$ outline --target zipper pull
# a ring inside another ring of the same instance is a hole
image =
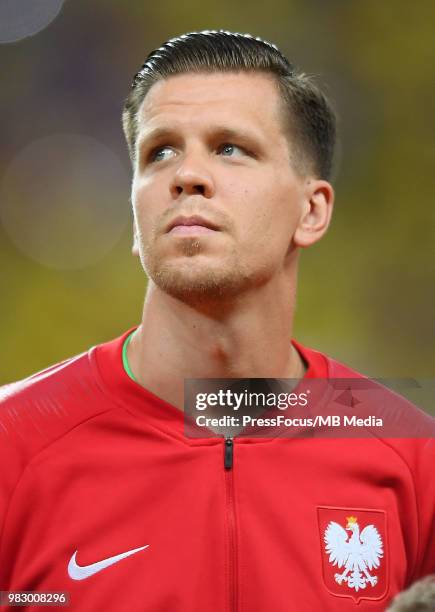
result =
[[[233,438],[229,437],[225,438],[224,457],[224,466],[226,470],[232,469],[233,465]]]

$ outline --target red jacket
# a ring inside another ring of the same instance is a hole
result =
[[[232,468],[224,468],[224,440],[218,438],[188,439],[183,434],[183,413],[132,381],[124,370],[120,353],[126,335],[0,390],[0,591],[68,592],[71,610],[86,611],[212,612],[365,611],[383,611],[393,596],[419,577],[435,572],[434,481],[435,447],[433,440],[235,438]],[[378,548],[377,562],[361,578],[363,586],[355,587],[350,574],[332,563],[345,528]],[[310,366],[307,377],[354,377],[360,375],[324,355],[294,343]]]

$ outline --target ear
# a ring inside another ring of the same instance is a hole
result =
[[[334,200],[334,192],[333,188],[329,182],[323,180],[313,179],[308,179],[305,186],[305,190],[302,214],[298,225],[293,237],[294,244],[302,248],[308,247],[320,240],[326,232],[329,226],[331,220]]]

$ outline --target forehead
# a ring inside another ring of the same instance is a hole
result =
[[[223,120],[236,126],[252,124],[258,130],[281,133],[281,104],[277,85],[272,75],[257,73],[205,73],[176,75],[157,82],[151,87],[139,110],[138,117],[139,132],[168,121],[185,122],[192,125],[197,123]]]

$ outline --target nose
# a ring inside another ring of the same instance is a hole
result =
[[[200,194],[206,198],[211,198],[214,193],[214,182],[210,174],[205,166],[204,160],[200,160],[197,156],[190,155],[185,157],[180,164],[173,176],[170,187],[171,193],[174,199],[178,199],[182,194],[187,195],[196,195]]]

